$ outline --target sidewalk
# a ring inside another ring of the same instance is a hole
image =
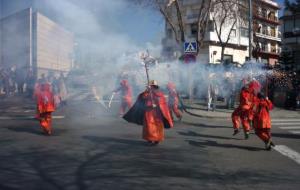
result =
[[[215,111],[207,111],[207,107],[204,101],[193,101],[193,103],[189,103],[189,101],[185,100],[184,99],[184,103],[187,108],[185,109],[188,111],[193,114],[198,115],[201,117],[212,118],[231,118],[231,115],[233,111],[233,109],[225,109],[225,106],[223,102],[217,102],[217,107]],[[274,108],[271,112],[271,117],[274,118],[299,118],[300,120],[300,110],[296,111],[288,110],[280,108]]]

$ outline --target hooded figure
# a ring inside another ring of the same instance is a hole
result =
[[[52,118],[51,114],[55,111],[55,107],[54,98],[53,94],[51,90],[51,85],[48,83],[43,83],[38,87],[40,88],[37,93],[36,95],[37,103],[37,118],[40,122],[40,124],[42,128],[46,134],[51,135],[52,133],[52,125],[51,127],[52,122]]]
[[[273,105],[272,102],[261,93],[259,93],[258,96],[258,100],[256,103],[256,109],[254,115],[253,126],[255,130],[255,134],[265,143],[266,150],[271,150],[271,146],[275,146],[273,142],[271,140],[271,120],[269,112],[273,109]]]
[[[182,118],[182,115],[178,108],[179,102],[179,100],[178,93],[177,93],[175,84],[171,82],[170,81],[167,85],[168,93],[169,91],[168,98],[168,105],[170,112],[170,114],[173,120],[173,111],[174,113],[179,120],[183,119]]]
[[[243,87],[240,94],[240,103],[238,107],[239,108],[236,108],[232,114],[232,119],[234,131],[233,135],[235,135],[239,133],[240,123],[241,121],[244,131],[245,139],[249,139],[250,130],[251,126],[250,123],[253,119],[254,114],[253,110],[255,109],[256,101],[257,101],[256,94],[260,91],[261,87],[260,83],[258,81],[254,80],[255,81],[250,82],[247,86]]]
[[[173,128],[173,123],[167,103],[163,93],[159,89],[159,87],[156,81],[151,80],[148,88],[142,93],[138,97],[137,101],[129,111],[123,117],[126,121],[140,125],[143,125],[143,139],[149,142],[150,145],[156,145],[164,139],[164,128]]]
[[[132,104],[132,89],[130,85],[129,84],[128,80],[123,79],[120,83],[120,87],[114,91],[115,93],[120,91],[121,93],[122,98],[121,103],[120,110],[119,112],[120,116],[123,116],[127,108],[131,108]]]

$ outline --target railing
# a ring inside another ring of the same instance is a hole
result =
[[[263,46],[258,50],[265,53],[266,53],[280,54],[280,52],[281,52],[279,48],[273,47],[270,48],[270,50],[267,46]]]
[[[257,11],[253,13],[255,14],[255,15],[268,21],[279,23],[279,21],[278,17],[274,16],[269,16],[265,13]]]
[[[276,32],[274,32],[266,30],[257,30],[256,33],[259,34],[260,34],[264,35],[268,37],[281,38],[281,34],[278,32],[276,36]]]

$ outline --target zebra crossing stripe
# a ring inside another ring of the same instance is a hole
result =
[[[277,125],[275,126],[282,125],[295,126],[299,126],[300,125],[300,121],[298,124],[298,122],[296,123],[272,123],[272,125]]]
[[[278,127],[281,129],[291,130],[292,129],[300,129],[300,126],[295,126],[297,127],[290,126],[292,127]]]
[[[300,131],[288,131],[291,132],[293,134],[300,134]]]
[[[35,119],[35,117],[33,116],[0,116],[0,120],[22,120],[31,119]],[[64,116],[52,116],[53,119],[63,119],[66,117]]]
[[[288,157],[293,160],[297,163],[300,164],[300,154],[297,152],[284,145],[277,145],[274,147],[274,151],[275,150],[283,155]]]
[[[292,119],[273,119],[270,121],[275,122],[299,122],[300,124],[300,119],[294,119],[290,118]]]

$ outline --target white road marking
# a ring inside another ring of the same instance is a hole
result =
[[[289,127],[279,127],[280,129],[284,129],[288,130],[293,129],[300,129],[300,126],[292,127],[293,126]]]
[[[26,110],[23,112],[27,113],[30,112],[34,112],[36,110]]]
[[[275,150],[283,155],[288,157],[293,160],[297,163],[300,164],[300,154],[297,152],[284,145],[277,145],[274,147],[274,151]]]
[[[280,125],[284,125],[295,126],[300,125],[300,123],[272,123],[272,125],[276,126]]]
[[[35,117],[33,116],[0,116],[0,120],[16,120],[31,119],[35,119]],[[52,116],[53,119],[63,119],[66,117],[64,116]]]
[[[52,116],[53,119],[61,119],[65,118],[65,116]]]
[[[296,119],[290,118],[292,119],[273,119],[270,121],[275,122],[299,122],[300,124],[300,119]]]
[[[294,134],[300,134],[300,131],[288,131]]]

